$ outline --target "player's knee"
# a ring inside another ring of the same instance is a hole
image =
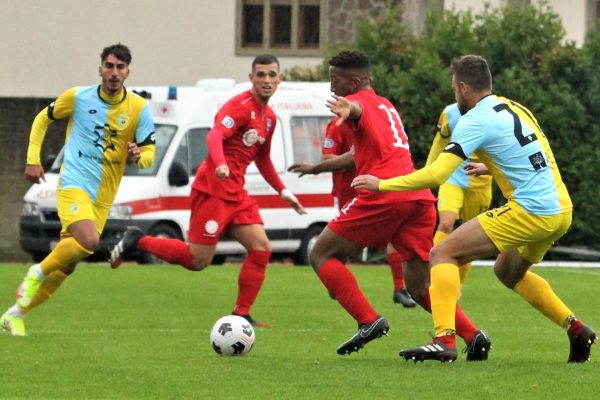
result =
[[[68,276],[72,274],[75,270],[76,268],[76,264],[71,264],[66,267],[60,270],[64,273],[64,274]]]
[[[96,251],[99,246],[100,242],[100,238],[96,231],[92,233],[84,234],[76,238],[79,245],[85,249],[92,252]]]

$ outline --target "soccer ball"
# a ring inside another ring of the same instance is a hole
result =
[[[253,327],[245,318],[235,315],[228,315],[219,319],[214,325],[211,331],[210,340],[212,347],[217,354],[224,356],[239,356],[247,354],[252,348],[255,338],[255,333]]]

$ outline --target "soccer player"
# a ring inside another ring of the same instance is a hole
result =
[[[443,241],[454,229],[457,220],[465,222],[488,210],[491,202],[492,194],[492,178],[489,174],[480,175],[468,174],[465,170],[469,162],[478,162],[477,156],[473,155],[466,161],[439,187],[437,208],[438,212],[438,225],[433,241],[435,246]],[[450,140],[452,132],[461,116],[457,103],[453,103],[445,107],[438,120],[438,130],[435,136],[427,159],[426,166],[432,164],[438,157]],[[463,282],[472,264],[468,263],[459,267],[461,284]]]
[[[479,215],[462,225],[430,252],[431,276],[430,292],[435,335],[432,344],[403,350],[399,354],[406,359],[452,361],[456,358],[454,311],[460,291],[459,266],[483,257],[497,255],[494,271],[503,284],[517,293],[549,319],[566,330],[570,343],[568,362],[581,363],[587,361],[596,336],[594,331],[582,323],[554,292],[547,281],[528,269],[534,264],[540,262],[551,245],[569,229],[572,217],[572,204],[548,141],[531,111],[515,101],[492,94],[492,78],[486,59],[475,55],[467,55],[452,61],[452,84],[459,109],[463,115],[456,126],[450,142],[436,161],[424,168],[407,175],[392,178],[362,175],[355,178],[352,186],[359,190],[366,189],[375,192],[409,193],[438,185],[445,180],[474,152],[484,164],[470,167],[470,173],[479,174],[488,170],[499,186],[507,200],[507,204]]]
[[[213,258],[221,234],[226,233],[243,245],[248,253],[238,276],[238,294],[233,314],[242,316],[255,325],[262,325],[251,318],[250,310],[262,286],[271,251],[256,201],[252,199],[244,188],[246,168],[253,160],[264,178],[298,214],[305,214],[305,210],[298,200],[285,186],[277,174],[270,157],[271,140],[277,120],[275,113],[268,104],[282,78],[279,62],[273,55],[259,55],[252,61],[252,72],[248,75],[253,88],[231,98],[216,114],[213,127],[207,135],[208,156],[198,169],[191,191],[191,212],[188,237],[189,244],[179,240],[147,236],[137,227],[129,228],[111,252],[110,263],[113,268],[118,267],[124,259],[130,259],[138,249],[148,252],[172,264],[178,264],[191,271],[199,271],[209,266]]]
[[[406,264],[405,272],[408,290],[416,301],[426,309],[430,309],[428,287],[429,268],[427,262],[436,220],[435,198],[429,190],[421,190],[404,193],[371,193],[361,189],[356,197],[342,207],[339,214],[326,226],[310,253],[311,264],[324,285],[346,311],[358,322],[359,330],[336,350],[341,356],[357,351],[371,341],[387,334],[389,327],[387,320],[376,312],[361,291],[354,276],[344,263],[348,257],[366,247],[382,248],[390,243]],[[333,98],[326,104],[339,118],[335,124],[346,125],[352,134],[353,150],[314,165],[308,164],[293,165],[290,169],[301,174],[317,174],[321,172],[347,168],[354,164],[358,173],[372,172],[388,177],[398,174],[403,175],[415,171],[407,139],[399,114],[388,100],[377,95],[371,87],[371,69],[368,57],[362,53],[353,51],[341,51],[328,62]],[[467,360],[487,360],[490,342],[488,338],[472,324],[460,308],[456,307],[457,329],[468,344]]]
[[[24,323],[25,314],[48,299],[74,270],[78,262],[92,254],[96,248],[127,163],[133,164],[140,168],[148,168],[154,163],[155,153],[154,125],[149,105],[143,98],[126,90],[124,83],[130,72],[131,54],[129,49],[121,43],[103,48],[99,70],[102,84],[86,87],[74,87],[66,91],[36,116],[31,129],[25,172],[26,179],[34,184],[46,179],[40,160],[41,147],[49,124],[58,119],[69,118],[64,149],[64,158],[57,189],[57,207],[61,225],[61,240],[44,260],[30,267],[17,292],[17,302],[0,319],[0,325],[14,336],[22,336],[26,334]]]
[[[337,125],[337,118],[334,118],[328,125],[326,131],[322,149],[322,160],[326,160],[345,153],[350,150],[352,145],[351,130],[347,124]],[[392,299],[394,303],[401,304],[406,308],[410,308],[415,307],[417,303],[414,301],[405,287],[403,272],[403,261],[399,254],[393,250],[393,246],[388,244],[387,249],[387,258],[392,274],[394,287]],[[356,173],[354,165],[350,169],[344,170],[336,170],[332,171],[332,193],[337,200],[338,207],[341,208],[355,197],[357,193],[350,185]]]

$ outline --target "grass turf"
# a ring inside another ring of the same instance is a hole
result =
[[[199,273],[192,273],[174,266],[143,266],[127,265],[115,271],[102,264],[83,264],[50,301],[31,312],[26,322],[29,336],[20,339],[0,333],[0,358],[2,362],[0,398],[55,399],[224,399],[245,398],[256,399],[459,398],[463,399],[548,398],[596,398],[600,360],[578,365],[566,364],[569,346],[566,334],[497,281],[490,268],[473,268],[463,290],[462,305],[477,325],[486,330],[493,340],[493,349],[487,362],[465,363],[463,353],[454,364],[404,362],[397,354],[400,349],[430,342],[431,317],[420,308],[406,309],[392,303],[392,283],[389,268],[382,266],[353,266],[352,270],[373,306],[390,321],[390,336],[370,343],[362,350],[349,356],[338,356],[334,350],[355,332],[356,324],[328,294],[310,268],[274,265],[269,267],[266,281],[252,312],[254,318],[272,323],[274,328],[257,328],[255,346],[248,356],[236,358],[218,357],[209,344],[209,333],[213,323],[232,309],[236,293],[238,265],[215,266]],[[534,271],[547,278],[561,298],[589,325],[600,330],[600,295],[600,270],[565,268],[541,268]],[[0,296],[3,308],[12,305],[14,290],[26,272],[27,265],[0,265]],[[599,348],[593,348],[592,355],[598,354]]]

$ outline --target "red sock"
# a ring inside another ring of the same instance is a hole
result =
[[[457,335],[461,337],[466,343],[470,343],[478,330],[473,324],[468,317],[457,303],[456,307],[455,322],[455,326]],[[431,313],[431,309],[430,300],[429,290],[427,290],[422,298],[423,304],[423,308],[427,311]]]
[[[389,266],[390,266],[393,277],[394,287],[394,291],[398,291],[404,287],[403,270],[403,260],[401,255],[396,252],[386,254],[387,258]]]
[[[377,312],[373,309],[361,291],[354,276],[348,268],[340,261],[336,259],[330,259],[321,266],[319,270],[318,275],[323,284],[330,292],[335,294],[336,299],[349,314],[360,324],[373,322],[378,316]]]
[[[567,331],[568,335],[571,336],[576,336],[580,334],[581,334],[583,326],[582,322],[578,320],[573,320],[570,325]]]
[[[433,341],[435,343],[442,343],[450,347],[456,347],[456,335],[452,334],[454,335],[448,335],[435,337]]]
[[[238,278],[238,295],[235,308],[233,313],[240,315],[247,315],[261,288],[266,275],[265,271],[271,254],[270,250],[250,250],[240,270]]]
[[[188,245],[182,241],[177,239],[153,237],[154,236],[144,236],[137,242],[137,248],[152,254],[169,263],[174,264],[178,264],[189,270],[194,270],[193,259]]]

